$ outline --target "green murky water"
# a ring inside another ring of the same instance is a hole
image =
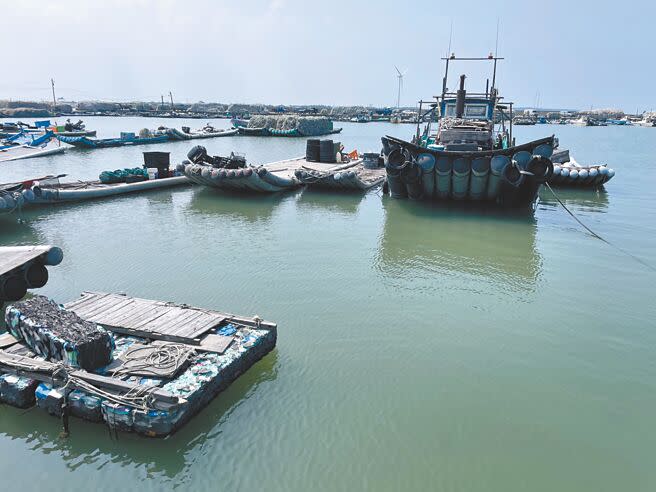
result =
[[[2,480],[26,490],[158,490],[172,486],[192,490],[277,490],[648,491],[656,487],[656,431],[652,421],[656,408],[656,274],[611,247],[587,235],[545,194],[532,217],[489,214],[396,201],[377,195],[336,195],[308,192],[254,198],[227,196],[197,186],[23,213],[24,225],[9,217],[0,218],[0,245],[48,243],[62,246],[66,257],[42,292],[64,302],[87,290],[117,291],[260,316],[279,322],[278,346],[177,434],[162,442],[124,434],[115,442],[104,427],[74,420],[70,439],[59,440],[59,421],[39,412],[0,407],[0,468]],[[656,130],[647,128],[587,128],[538,126],[516,128],[519,141],[555,132],[580,162],[608,162],[618,173],[603,192],[562,191],[564,201],[587,224],[615,244],[656,265]],[[52,173],[66,173],[75,178],[94,178],[101,170],[140,165],[143,147],[85,152],[71,149],[66,155],[2,164],[0,182]],[[251,162],[266,162],[303,154],[304,141],[291,139],[224,138],[204,141],[211,153],[243,151]],[[346,124],[340,139],[350,148],[378,150],[380,135],[409,136],[411,126]],[[153,119],[88,118],[86,123],[104,137],[159,124]],[[182,142],[156,146],[171,151],[174,163],[183,158],[190,145]]]

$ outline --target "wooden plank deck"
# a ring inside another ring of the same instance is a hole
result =
[[[52,246],[17,246],[15,247],[4,247],[0,248],[0,276],[5,274],[17,268],[21,267],[27,263],[49,252],[52,248]]]
[[[150,300],[130,297],[118,294],[113,294],[90,292],[84,292],[81,298],[65,305],[67,309],[73,311],[85,320],[97,323],[115,332],[154,339],[174,341],[196,345],[200,344],[200,337],[226,320],[228,316],[219,312],[160,301]]]

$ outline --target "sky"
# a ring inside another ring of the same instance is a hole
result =
[[[200,102],[395,106],[397,94],[396,64],[405,73],[400,104],[410,107],[439,93],[444,66],[440,58],[450,49],[458,56],[485,56],[495,49],[498,19],[499,24],[497,54],[506,59],[500,63],[497,85],[505,98],[519,105],[567,109],[618,108],[630,112],[656,109],[654,35],[656,2],[644,0],[602,1],[432,1],[193,0],[0,0],[4,53],[0,81],[0,99],[50,100],[50,79],[54,78],[58,97],[68,100],[154,101],[171,91],[175,102]],[[455,87],[458,73],[468,73],[467,88],[484,90],[489,64],[463,64],[450,69],[449,87]]]

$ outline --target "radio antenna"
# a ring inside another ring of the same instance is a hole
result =
[[[495,49],[494,56],[497,57],[498,53],[498,49],[499,31],[499,26],[500,20],[498,16],[497,20],[496,37],[495,45]]]

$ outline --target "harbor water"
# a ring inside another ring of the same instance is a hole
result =
[[[618,172],[603,191],[556,190],[567,207],[611,246],[587,234],[544,189],[534,214],[507,214],[391,199],[375,192],[364,195],[300,191],[281,195],[249,197],[193,186],[23,212],[19,223],[16,216],[0,216],[0,245],[54,244],[65,250],[64,262],[51,270],[49,284],[39,291],[61,302],[75,299],[83,290],[121,292],[140,297],[175,301],[277,321],[279,346],[240,378],[179,432],[164,441],[122,434],[116,439],[101,425],[72,420],[70,438],[60,439],[61,422],[42,413],[0,406],[0,477],[23,490],[197,490],[326,490],[555,491],[647,491],[656,489],[656,425],[656,272],[623,252],[656,266],[656,129],[632,127],[583,127],[540,125],[514,128],[518,143],[554,133],[580,164],[607,163]],[[250,163],[264,163],[303,155],[305,139],[230,137],[91,151],[70,148],[62,155],[0,164],[0,183],[53,174],[67,174],[66,180],[97,178],[100,171],[141,166],[143,150],[168,150],[175,165],[196,142],[207,147],[209,154],[244,153]],[[361,151],[378,151],[383,134],[410,139],[413,125],[335,123],[345,130],[333,138]],[[157,125],[200,127],[206,120],[88,117],[84,122],[102,138]],[[217,126],[228,127],[228,120],[215,120]]]

